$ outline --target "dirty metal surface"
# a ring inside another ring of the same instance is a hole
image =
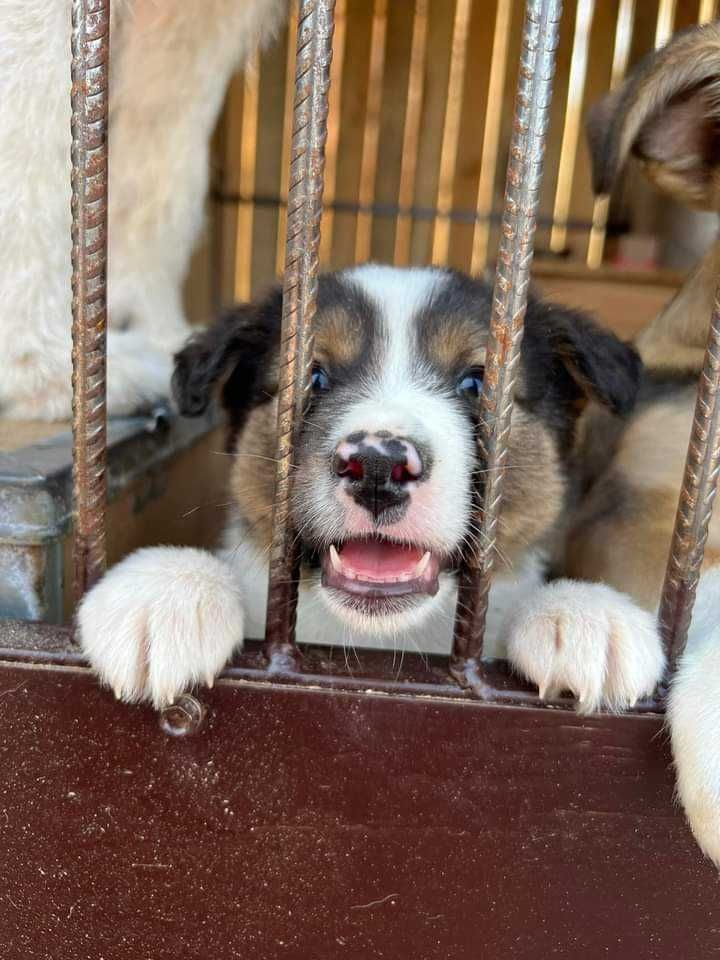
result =
[[[200,697],[208,710],[204,728],[192,738],[167,737],[150,709],[119,705],[80,667],[4,665],[0,670],[0,828],[3,850],[0,922],[5,960],[44,958],[59,960],[192,957],[316,960],[531,958],[558,957],[706,960],[720,949],[720,903],[717,873],[701,858],[675,805],[668,747],[658,716],[580,718],[567,712],[498,706],[466,701],[307,689],[226,679]]]

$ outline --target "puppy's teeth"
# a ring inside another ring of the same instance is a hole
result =
[[[431,560],[431,552],[427,550],[418,563],[413,573],[414,578],[420,578],[425,572]]]
[[[334,545],[331,544],[329,550],[330,560],[332,565],[336,572],[343,574],[343,567],[337,550]]]

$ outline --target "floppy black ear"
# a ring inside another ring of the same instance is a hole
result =
[[[587,132],[592,162],[594,192],[608,194],[631,151],[643,162],[645,173],[657,186],[686,204],[707,209],[720,209],[720,190],[717,182],[720,175],[720,23],[716,22],[679,32],[667,46],[648,55],[631,73],[622,86],[591,108],[587,117]]]
[[[173,393],[180,411],[184,416],[198,416],[205,411],[219,383],[223,382],[221,396],[223,405],[229,413],[232,426],[239,430],[252,407],[269,399],[271,367],[278,348],[282,310],[282,292],[277,288],[261,303],[237,306],[222,314],[213,325],[194,335],[175,357],[175,368],[172,380]]]
[[[544,366],[546,371],[553,371],[551,389],[557,394],[565,394],[566,399],[579,412],[588,400],[595,400],[616,415],[625,416],[631,412],[636,402],[642,368],[642,362],[635,348],[608,331],[603,329],[582,313],[541,301],[530,301],[526,317],[527,352],[534,353],[532,367]]]

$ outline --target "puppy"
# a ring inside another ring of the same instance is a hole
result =
[[[303,421],[292,491],[292,513],[303,548],[298,617],[298,642],[390,647],[401,644],[441,653],[450,651],[459,556],[471,537],[471,492],[474,473],[484,468],[474,439],[482,385],[492,294],[488,285],[451,271],[366,265],[321,277],[315,322],[311,404]],[[654,617],[610,586],[559,580],[545,585],[544,574],[578,490],[572,457],[578,416],[590,400],[619,420],[633,410],[641,367],[636,351],[579,314],[530,299],[516,389],[496,575],[492,587],[486,654],[506,656],[548,696],[571,689],[581,710],[622,709],[653,690],[663,671],[664,659]],[[98,676],[124,700],[167,704],[192,684],[212,681],[245,636],[263,635],[273,494],[281,294],[277,290],[260,303],[236,309],[193,340],[177,357],[174,385],[179,406],[190,415],[202,411],[219,385],[231,430],[233,510],[217,557],[194,549],[152,548],[139,551],[115,567],[86,597],[77,615],[81,643]]]
[[[638,406],[621,431],[600,415],[585,425],[588,450],[604,448],[605,470],[595,470],[595,483],[572,519],[564,565],[568,574],[621,587],[649,611],[657,609],[666,565],[714,298],[720,274],[720,243],[715,243],[665,310],[643,332],[636,343],[646,369]],[[596,192],[608,194],[630,153],[637,157],[651,182],[680,202],[699,209],[720,212],[720,23],[716,22],[678,34],[666,48],[646,58],[619,89],[590,111],[588,127]],[[705,545],[704,563],[688,644],[670,692],[668,715],[681,800],[700,847],[720,865],[720,584],[720,515],[716,509]]]
[[[287,0],[116,0],[111,5],[109,228],[111,243],[108,272],[108,410],[111,415],[129,414],[168,395],[173,355],[190,333],[181,304],[181,287],[200,227],[208,177],[208,143],[231,73],[276,29],[287,7]],[[70,222],[70,54],[71,0],[4,0],[0,5],[0,248],[0,354],[3,358],[3,376],[0,382],[0,416],[30,419],[68,419],[71,411],[70,360]]]

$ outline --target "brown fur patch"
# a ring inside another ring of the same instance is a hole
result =
[[[702,367],[718,275],[720,271],[720,243],[715,243],[687,279],[680,290],[667,306],[638,337],[637,346],[646,368],[681,373],[699,373]]]
[[[606,583],[631,596],[646,609],[654,612],[659,602],[675,519],[692,417],[692,402],[658,403],[638,412],[623,435],[611,467],[598,481],[572,518],[566,546],[564,574],[571,577]],[[712,565],[720,559],[720,516],[716,515],[710,526],[704,566]]]
[[[453,372],[461,368],[481,368],[485,366],[487,337],[487,330],[479,326],[477,321],[463,316],[448,316],[441,325],[430,327],[427,339],[422,347],[442,371]]]
[[[553,530],[557,528],[563,512],[567,488],[567,475],[558,455],[554,438],[550,431],[538,418],[516,406],[513,412],[510,440],[504,484],[504,504],[499,526],[498,545],[499,568],[513,566],[527,548],[541,544],[545,547],[552,546]]]
[[[276,447],[275,434],[277,414],[277,402],[269,402],[253,410],[249,416],[245,428],[239,438],[233,454],[235,458],[230,475],[230,493],[246,524],[247,536],[261,549],[269,548],[272,537],[272,509],[274,494],[276,462]]]
[[[365,337],[362,324],[350,315],[340,306],[323,311],[316,319],[314,356],[320,365],[332,365],[351,366],[359,360],[365,348]]]

